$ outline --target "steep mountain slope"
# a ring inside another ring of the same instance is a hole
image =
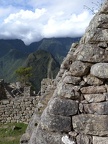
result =
[[[15,73],[14,73],[17,68],[21,66],[22,66],[23,63],[27,57],[27,55],[15,49],[11,49],[6,55],[0,58],[0,78],[4,79],[6,81],[14,81],[16,80]]]
[[[12,82],[16,81],[15,71],[18,67],[25,66],[33,66],[33,76],[34,76],[31,80],[37,91],[39,90],[40,86],[40,82],[42,79],[47,77],[54,78],[57,73],[59,69],[59,65],[62,61],[63,59],[66,55],[72,43],[79,40],[79,38],[46,38],[38,42],[35,42],[31,44],[28,46],[25,45],[23,41],[19,40],[0,40],[0,78],[3,79],[8,82]],[[28,56],[29,54],[29,58]]]
[[[66,55],[69,50],[70,47],[73,42],[79,41],[80,38],[43,38],[45,39],[41,40],[39,45],[38,46],[38,50],[40,49],[50,52],[59,63],[61,63],[63,59]],[[33,43],[29,46],[27,47],[31,47],[28,49],[32,49],[30,48],[33,47],[31,48],[36,47],[37,43],[36,41],[35,43]]]
[[[0,57],[4,55],[2,54],[6,54],[6,53],[10,51],[8,50],[15,49],[24,53],[28,53],[26,51],[26,46],[23,41],[17,39],[13,40],[2,40],[1,38],[0,43],[0,48],[1,54],[0,52]]]
[[[57,74],[59,70],[59,63],[55,60],[51,54],[43,50],[38,50],[40,51],[36,51],[35,53],[30,54],[24,64],[24,66],[32,66],[33,70],[33,75],[31,79],[32,84],[34,85],[37,92],[39,91],[40,87],[41,80],[44,78],[55,78],[55,77]]]
[[[0,40],[0,57],[4,56],[7,52],[9,52],[10,49],[15,49],[24,53],[25,53],[29,54],[38,50],[41,49],[45,50],[49,52],[53,55],[55,59],[61,63],[62,60],[66,55],[70,47],[73,42],[79,41],[80,38],[45,38],[38,42],[35,42],[27,46],[28,45],[25,45],[23,41],[17,39],[15,40]]]

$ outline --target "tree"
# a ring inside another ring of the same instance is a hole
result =
[[[20,82],[25,85],[29,82],[30,78],[32,75],[32,67],[22,67],[18,68],[15,72],[16,73],[18,77]]]

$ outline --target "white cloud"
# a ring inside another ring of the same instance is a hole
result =
[[[88,26],[89,22],[93,16],[91,12],[84,9],[84,4],[89,6],[90,8],[92,4],[91,1],[87,3],[87,0],[82,0],[84,1],[78,0],[74,1],[70,0],[63,0],[61,3],[61,0],[49,1],[51,0],[41,0],[43,1],[37,0],[33,0],[27,1],[25,0],[27,4],[27,8],[29,6],[33,8],[33,10],[24,9],[20,9],[20,10],[16,7],[10,6],[6,9],[1,7],[0,12],[3,12],[5,17],[6,17],[0,25],[0,38],[5,38],[3,39],[11,38],[15,38],[22,39],[26,44],[30,44],[31,42],[38,41],[45,37],[49,38],[50,37],[67,37],[65,36],[74,37],[83,35],[84,32],[86,27]],[[14,8],[14,10],[12,13],[12,8]],[[9,14],[8,16],[6,15]]]
[[[14,13],[19,11],[19,9],[17,9],[14,7],[10,5],[11,6],[5,7],[1,7],[0,5],[0,19],[6,18],[9,14]]]

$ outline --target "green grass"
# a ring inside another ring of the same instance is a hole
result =
[[[27,127],[27,124],[21,123],[9,123],[7,124],[0,124],[0,144],[17,144],[21,143],[19,142],[22,135],[25,131]]]

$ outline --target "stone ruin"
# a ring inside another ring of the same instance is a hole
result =
[[[47,101],[44,105],[41,111],[38,109],[42,103],[40,102],[36,109],[36,110],[29,124],[25,134],[21,137],[21,144],[81,144],[108,144],[108,0],[105,1],[105,2],[99,11],[94,17],[91,22],[80,42],[76,44],[73,44],[65,59],[62,64],[59,72],[54,82],[53,87],[53,91],[51,88],[49,94],[49,103],[47,99]],[[48,94],[47,92],[46,97],[47,98]]]
[[[6,93],[4,87],[4,80],[2,79],[0,79],[0,100],[5,99],[7,98]]]
[[[31,86],[24,86],[26,87],[22,86],[23,85],[19,82],[11,83],[4,82],[4,81],[2,78],[0,81],[0,100],[6,99],[10,99],[18,97],[27,96],[25,97],[33,95],[33,93],[31,93]]]
[[[34,113],[36,106],[38,106],[37,109],[37,120],[39,120],[41,114],[43,110],[44,109],[47,102],[50,97],[51,88],[53,91],[52,83],[53,85],[53,81],[52,80],[47,78],[48,79],[43,79],[41,83],[41,90],[40,95],[42,94],[42,96],[34,95],[31,95],[30,91],[30,87],[24,87],[23,91],[20,93],[18,92],[22,90],[19,88],[22,88],[19,82],[18,81],[15,85],[14,83],[10,84],[6,83],[2,80],[0,80],[0,124],[15,122],[18,122],[29,123],[31,118]],[[11,91],[15,91],[15,92],[13,96]],[[29,132],[31,129],[32,128],[28,128]],[[47,98],[46,96],[47,94]],[[40,100],[40,104],[39,102]],[[38,121],[36,122],[38,123]]]

